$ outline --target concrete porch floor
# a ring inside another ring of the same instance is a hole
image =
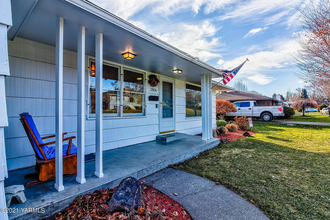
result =
[[[202,141],[201,136],[196,136],[186,135],[185,138],[165,144],[161,144],[154,141],[102,152],[103,154],[104,178],[98,178],[93,175],[95,165],[93,161],[85,164],[86,174],[86,183],[82,184],[77,183],[74,176],[64,178],[64,191],[58,192],[54,189],[54,181],[52,181],[29,187],[25,187],[25,194],[28,202],[22,204],[12,204],[10,208],[16,213],[9,213],[9,219],[38,219],[50,216],[69,205],[77,196],[98,190],[104,188],[111,188],[117,186],[122,179],[129,176],[139,179],[165,168],[169,165],[182,162],[206,150],[216,147],[220,143],[220,139],[213,139],[206,141]],[[24,179],[24,175],[35,172],[33,167],[25,169],[9,172],[9,177],[5,182],[5,186],[24,184],[28,181]],[[34,207],[34,211],[28,209]],[[39,212],[35,209],[39,207]]]

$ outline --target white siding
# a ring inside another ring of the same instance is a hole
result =
[[[6,93],[8,109],[8,119],[9,125],[5,130],[6,156],[7,154],[8,169],[11,170],[35,165],[35,159],[34,152],[19,120],[19,114],[23,112],[28,112],[32,115],[42,137],[43,136],[54,134],[55,128],[55,48],[50,46],[23,39],[17,38],[13,42],[9,42],[9,56],[11,76],[6,77]],[[159,133],[159,108],[156,108],[156,102],[148,101],[148,95],[158,95],[158,93],[146,93],[146,116],[133,116],[125,118],[103,118],[103,149],[107,150],[131,145],[154,140]],[[69,136],[76,136],[77,126],[77,54],[70,51],[64,51],[64,121],[64,132],[67,132]],[[175,80],[175,108],[176,132],[180,132],[190,134],[198,134],[202,132],[202,117],[186,118],[185,97],[186,81]],[[85,154],[95,153],[95,119],[91,117],[87,117],[88,72],[86,70],[86,97]],[[214,126],[215,124],[215,95],[213,98],[214,104],[213,112]]]
[[[54,134],[55,128],[55,48],[50,46],[23,39],[17,38],[13,42],[9,42],[9,56],[11,76],[6,78],[6,92],[8,108],[8,117],[9,125],[5,130],[6,152],[9,170],[35,165],[35,159],[34,152],[19,120],[19,114],[23,112],[28,112],[32,115],[42,137],[43,136]],[[103,149],[107,150],[154,140],[159,131],[158,118],[158,110],[155,106],[155,103],[147,101],[147,116],[120,118],[115,119],[105,118],[103,121]],[[76,135],[77,127],[77,54],[70,51],[64,51],[64,132],[68,132],[69,136]],[[95,152],[95,121],[92,117],[88,119],[86,114],[86,129],[85,138],[86,146],[85,148],[86,154]],[[86,91],[88,87],[87,80],[86,81]],[[87,70],[86,72],[86,79],[88,78]],[[87,102],[87,91],[86,93],[86,104]]]
[[[193,117],[187,118],[186,115],[186,103],[185,99],[186,93],[186,81],[177,80],[175,81],[176,89],[175,93],[176,97],[175,99],[176,101],[176,131],[178,132],[185,133],[193,135],[200,134],[202,131],[202,117],[197,117],[191,118]]]

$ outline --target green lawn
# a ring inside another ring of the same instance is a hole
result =
[[[287,119],[285,120],[291,121],[295,121],[312,122],[326,122],[330,123],[330,119],[329,115],[322,115],[318,112],[315,112],[311,113],[305,113],[305,116],[301,116],[301,113],[297,113],[297,114],[293,116],[293,119]]]
[[[196,157],[172,167],[198,175],[213,181],[220,181],[221,184],[245,198],[246,200],[255,205],[271,219],[330,219],[330,127],[295,125],[291,126],[283,124],[269,123],[254,123],[254,128],[257,133],[254,137],[241,139],[227,144],[221,145],[215,148],[205,152]]]

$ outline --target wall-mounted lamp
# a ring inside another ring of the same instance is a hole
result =
[[[91,64],[91,70],[90,68],[91,76],[95,76],[95,64],[93,61]]]
[[[122,53],[122,55],[125,59],[130,60],[134,59],[136,55],[136,54],[129,52],[124,52],[126,53]]]
[[[175,70],[171,70],[176,74],[180,74],[182,71],[183,70],[177,69],[173,69]]]

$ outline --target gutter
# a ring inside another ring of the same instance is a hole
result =
[[[61,0],[71,4],[100,18],[118,26],[125,30],[126,30],[152,43],[186,60],[191,62],[212,72],[222,77],[222,73],[221,73],[215,68],[201,61],[197,60],[192,56],[185,52],[163,41],[143,30],[135,26],[121,18],[98,6],[87,0]]]

